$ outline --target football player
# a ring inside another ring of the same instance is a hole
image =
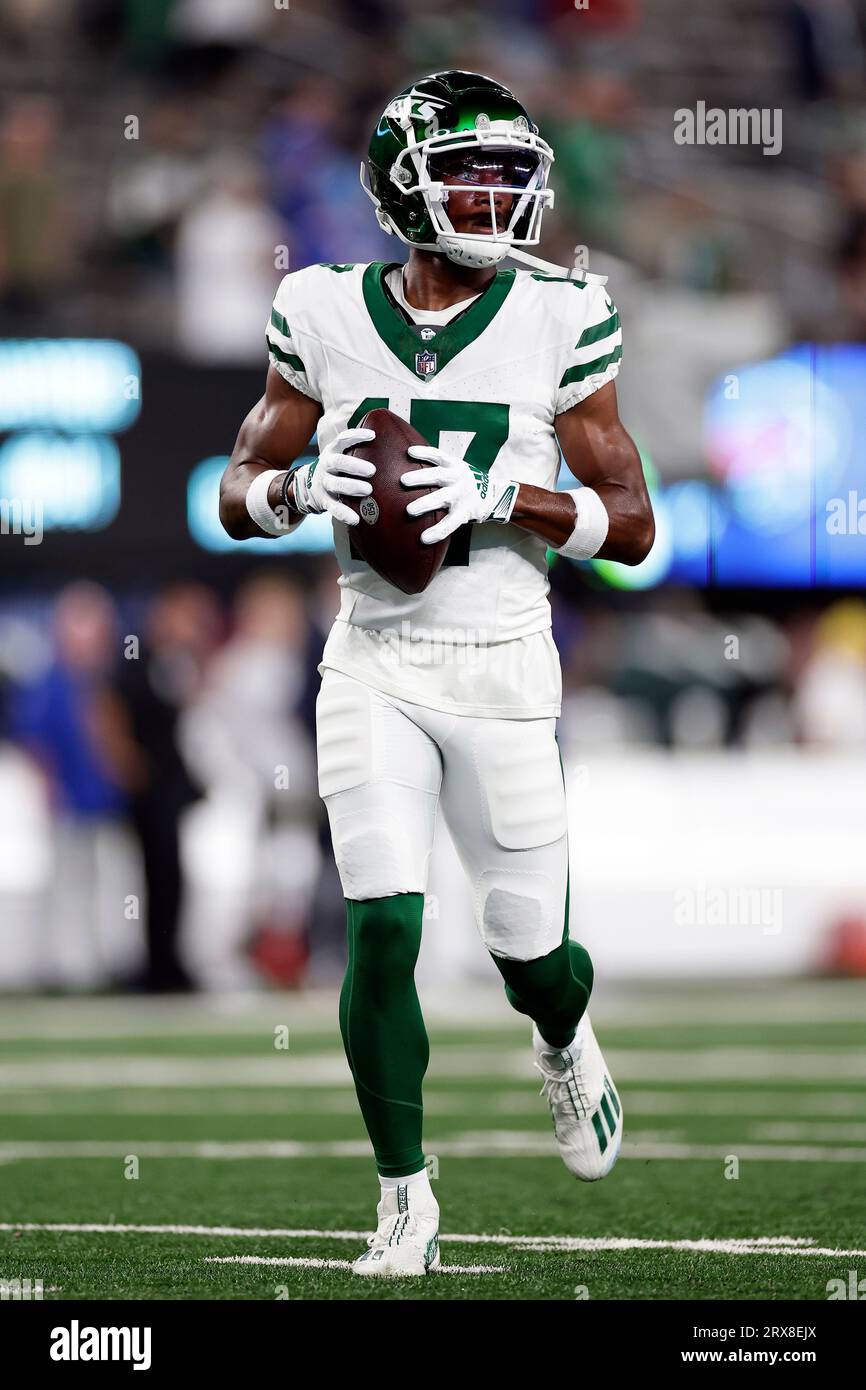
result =
[[[555,731],[562,686],[548,600],[547,553],[639,563],[653,544],[653,518],[637,449],[618,418],[615,385],[621,354],[620,318],[601,278],[539,262],[523,249],[538,243],[554,154],[514,94],[486,76],[449,70],[418,81],[387,105],[370,142],[365,185],[381,227],[410,248],[407,262],[311,266],[284,277],[266,328],[270,362],[264,395],[243,423],[221,490],[220,519],[233,538],[285,534],[311,513],[330,513],[341,574],[341,609],[323,651],[317,713],[319,791],[326,804],[348,916],[348,965],[340,1002],[341,1034],[379,1171],[378,1228],[352,1268],[360,1276],[422,1275],[439,1267],[438,1210],[422,1150],[422,1085],[429,1045],[414,981],[437,804],[441,807],[469,881],[478,930],[503,980],[509,1004],[532,1021],[532,1045],[562,1159],[575,1177],[592,1182],[611,1172],[621,1145],[623,1110],[586,1013],[594,973],[587,951],[569,937],[566,802]],[[429,466],[403,475],[409,513],[447,512],[423,533],[427,544],[451,536],[446,562],[424,592],[408,597],[363,563],[351,541],[359,513],[346,503],[369,495],[374,465],[345,452],[373,435],[358,422],[376,406],[404,416],[428,442],[409,453]],[[582,487],[557,492],[560,450]],[[316,430],[319,452],[316,462],[292,466]],[[433,485],[431,494],[412,499],[413,488]],[[501,268],[508,257],[531,268]]]

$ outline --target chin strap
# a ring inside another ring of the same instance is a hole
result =
[[[546,261],[515,248],[510,248],[507,254],[507,258],[513,259],[545,273],[582,283],[602,285],[606,284],[609,277],[591,273],[580,267],[565,267]]]
[[[453,263],[473,268],[486,268],[499,265],[511,252],[504,242],[491,243],[494,253],[482,243],[467,242],[457,234],[440,234],[437,243],[438,249],[446,255]]]

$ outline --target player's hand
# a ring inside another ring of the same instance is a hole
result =
[[[363,459],[348,455],[344,451],[358,444],[373,441],[376,432],[368,429],[356,428],[342,431],[329,448],[310,464],[303,466],[295,473],[293,485],[295,506],[299,512],[329,513],[335,520],[350,526],[358,524],[358,513],[339,499],[342,497],[362,498],[372,493],[372,484],[368,481],[375,473],[375,465]]]
[[[407,451],[412,458],[425,461],[434,466],[402,475],[401,482],[406,487],[434,486],[436,490],[407,504],[407,513],[417,516],[441,509],[447,509],[447,516],[421,534],[422,543],[433,544],[449,536],[467,522],[492,520],[507,522],[510,518],[518,492],[518,483],[496,483],[482,469],[475,470],[467,463],[431,446],[413,445]]]

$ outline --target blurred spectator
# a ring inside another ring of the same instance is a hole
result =
[[[176,40],[201,50],[216,51],[223,55],[236,56],[266,33],[270,20],[269,7],[262,5],[259,0],[175,0],[170,25],[171,32]]]
[[[51,100],[32,97],[13,103],[0,125],[0,305],[5,312],[23,316],[33,314],[46,304],[69,265],[71,246],[65,236],[61,256],[57,239],[63,220],[62,182],[56,157],[57,109]]]
[[[113,600],[98,586],[84,582],[68,586],[59,596],[53,612],[53,652],[48,665],[10,693],[8,712],[9,730],[38,767],[53,820],[53,876],[43,921],[48,935],[40,955],[47,982],[60,987],[90,987],[105,982],[110,964],[105,958],[99,939],[107,937],[102,849],[105,828],[117,823],[125,805],[125,795],[101,744],[99,714],[102,689],[116,652],[117,628]],[[114,905],[114,926],[121,920],[121,898]]]
[[[564,33],[564,21],[578,22],[591,29],[616,30],[626,28],[635,22],[640,9],[640,0],[592,0],[592,4],[582,0],[583,7],[575,16],[576,0],[529,0],[536,14],[549,16],[553,20],[562,20],[559,32]]]
[[[748,734],[752,742],[768,741],[750,717],[753,702],[782,689],[789,647],[776,625],[755,614],[742,613],[724,618],[706,611],[700,596],[684,589],[657,595],[651,607],[636,615],[605,612],[589,614],[583,635],[564,662],[563,728],[566,747],[575,749],[601,743],[611,746],[635,743],[658,743],[674,747],[719,747],[738,743]],[[731,634],[736,635],[737,647],[731,647]]]
[[[825,747],[866,749],[866,602],[852,599],[837,602],[815,624],[813,651],[805,666],[794,700],[794,714],[801,737],[807,742]]]
[[[267,30],[273,7],[258,0],[82,0],[81,25],[93,43],[100,48],[120,47],[122,55],[132,66],[176,83],[197,87],[219,77],[232,67],[245,50]]]
[[[225,156],[216,164],[210,186],[182,218],[176,246],[178,347],[191,360],[203,363],[261,363],[266,313],[280,275],[276,269],[277,249],[286,244],[286,229],[262,199],[259,178],[249,163]]]
[[[635,98],[635,93],[626,79],[614,72],[582,72],[576,81],[564,79],[555,86],[555,106],[550,112],[542,133],[554,146],[556,157],[553,182],[575,228],[577,241],[595,250],[621,251],[625,228],[622,178]]]
[[[840,302],[840,315],[834,335],[839,341],[866,342],[866,211],[858,211],[852,214],[837,256],[838,282]]]
[[[170,271],[173,238],[184,212],[196,203],[202,187],[201,137],[197,109],[188,107],[179,99],[164,99],[148,110],[139,127],[139,138],[123,141],[122,158],[116,163],[108,187],[108,217],[110,230],[115,239],[117,252],[126,259],[166,272]]]
[[[702,197],[700,187],[682,181],[674,187],[644,198],[632,205],[627,232],[629,253],[642,268],[662,280],[700,292],[723,294],[750,287],[750,267],[747,232],[732,219],[726,219]]]
[[[307,78],[298,83],[293,92],[280,103],[265,125],[262,142],[263,161],[273,206],[290,229],[290,271],[314,262],[363,262],[379,258],[400,259],[397,243],[378,229],[371,205],[358,184],[361,149],[370,135],[366,128],[351,130],[351,148],[342,148],[342,125],[346,111],[346,99],[335,102],[333,85],[317,78]]]
[[[213,594],[201,586],[180,584],[166,589],[153,600],[148,613],[145,638],[139,647],[127,645],[116,679],[103,704],[103,736],[119,777],[129,792],[132,824],[140,846],[146,884],[145,922],[148,959],[144,975],[134,983],[150,991],[177,991],[193,987],[181,958],[179,938],[183,890],[180,843],[181,816],[203,794],[181,755],[178,738],[178,720],[198,694],[219,635],[220,617]]]
[[[117,637],[114,603],[103,589],[83,581],[62,590],[54,609],[54,654],[47,668],[11,696],[10,731],[29,749],[44,776],[52,804],[58,811],[84,817],[116,814],[124,805],[124,794],[99,744],[96,717],[102,684],[113,663]]]
[[[863,19],[862,8],[850,0],[787,0],[783,13],[794,56],[798,96],[808,101],[862,94],[866,71],[864,60]]]
[[[74,31],[76,19],[72,6],[64,7],[56,5],[55,0],[5,0],[0,9],[0,49],[19,58],[45,50],[50,44],[58,44],[66,48],[70,41],[70,31]]]
[[[251,944],[254,959],[265,973],[283,984],[299,984],[309,955],[309,913],[320,867],[318,828],[320,816],[313,740],[298,713],[306,682],[307,632],[303,595],[291,580],[268,572],[243,585],[235,600],[233,633],[213,663],[200,699],[186,721],[185,742],[199,777],[213,799],[245,805],[248,830],[253,839],[252,878],[236,933],[236,948]]]
[[[122,36],[125,53],[133,63],[142,67],[158,67],[161,59],[170,46],[169,29],[170,19],[176,0],[111,0],[86,0],[85,8],[93,12],[95,23],[102,22],[110,31],[119,30]]]

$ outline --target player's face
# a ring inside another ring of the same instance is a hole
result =
[[[431,178],[442,183],[448,191],[446,206],[449,220],[457,233],[492,234],[494,217],[497,232],[506,229],[517,194],[509,190],[525,188],[537,168],[537,159],[520,151],[482,151],[481,150],[454,151],[430,157],[429,168]]]

